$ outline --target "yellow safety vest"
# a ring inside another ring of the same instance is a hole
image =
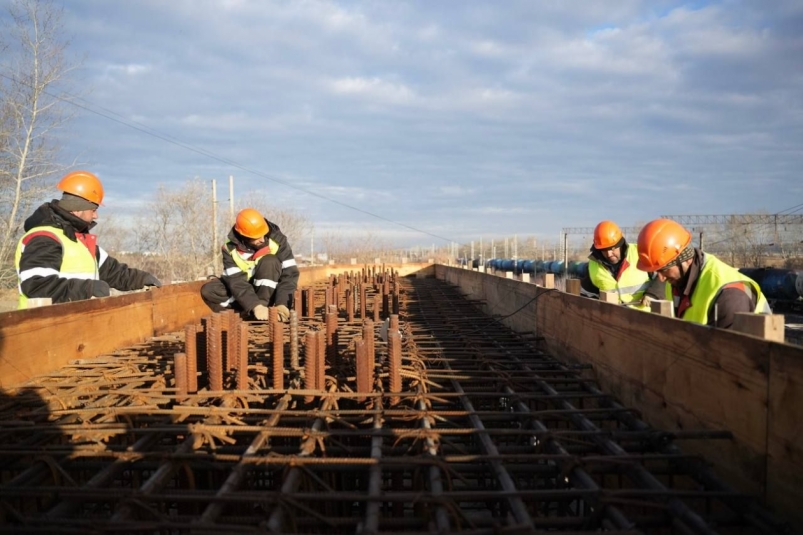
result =
[[[637,269],[638,255],[638,249],[636,244],[628,244],[627,253],[618,274],[618,278],[614,278],[609,270],[596,259],[593,255],[589,257],[589,276],[594,285],[602,291],[614,291],[618,293],[620,303],[627,304],[641,301],[646,290],[651,282],[647,273]],[[647,306],[633,306],[633,308],[648,310]]]
[[[735,283],[742,283],[748,287],[756,299],[756,305],[754,313],[763,314],[771,314],[771,310],[757,283],[734,268],[723,262],[711,254],[705,252],[704,261],[695,288],[690,297],[688,307],[680,310],[682,296],[674,296],[671,285],[667,283],[666,294],[668,300],[673,300],[678,314],[683,320],[705,325],[708,324],[708,316],[713,303],[727,285]]]
[[[267,247],[263,247],[254,254],[244,258],[233,242],[228,241],[226,248],[237,266],[245,273],[248,280],[252,279],[255,268],[260,259],[269,254],[276,254],[280,246],[272,239],[268,239],[268,243]],[[234,246],[229,248],[229,245]]]
[[[44,226],[31,229],[21,238],[16,249],[15,258],[15,265],[19,281],[19,289],[20,295],[18,305],[19,309],[27,308],[28,296],[23,294],[21,285],[24,277],[26,281],[29,276],[40,276],[57,275],[61,278],[72,279],[96,280],[99,278],[97,260],[86,245],[80,241],[73,241],[66,236],[62,229],[49,226]],[[63,251],[61,264],[58,272],[45,268],[36,268],[20,273],[20,262],[26,243],[36,234],[48,235],[57,238],[61,245]],[[94,235],[87,235],[95,239]]]

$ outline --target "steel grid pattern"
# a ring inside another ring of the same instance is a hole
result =
[[[323,311],[340,310],[334,344],[309,352],[319,358],[314,389],[304,389],[305,359],[291,355],[285,342],[283,388],[273,389],[276,371],[270,324],[249,323],[248,389],[231,390],[242,377],[223,366],[223,379],[201,365],[198,392],[177,392],[173,355],[187,350],[183,332],[157,338],[102,359],[74,363],[4,398],[0,404],[0,528],[13,532],[36,533],[530,533],[547,530],[570,533],[775,533],[783,529],[750,498],[725,487],[699,458],[681,453],[676,440],[727,438],[727,432],[667,433],[647,427],[634,409],[623,407],[597,388],[586,367],[565,365],[538,350],[532,339],[512,332],[482,313],[452,287],[434,279],[399,279],[380,273],[381,283],[363,276],[356,291],[342,292],[331,282],[315,289],[316,318],[295,318],[294,329],[302,341],[309,332],[317,345],[326,343]],[[369,304],[362,316],[377,317],[381,293],[384,319],[398,306],[399,335],[389,332],[390,353],[382,325],[344,320],[362,307],[341,306],[345,294]],[[210,339],[215,351],[226,345],[219,333],[198,333],[193,343]],[[370,374],[355,358],[357,346],[369,361]],[[209,391],[208,374],[225,389]],[[328,353],[324,375],[319,361]]]

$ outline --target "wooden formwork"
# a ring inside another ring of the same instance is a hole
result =
[[[181,329],[185,325],[199,322],[202,317],[211,313],[200,297],[200,289],[205,281],[194,281],[120,296],[0,313],[0,388],[6,389],[25,382],[39,374],[54,370],[73,360],[90,358],[109,353],[119,348],[142,342],[150,337]],[[299,288],[336,274],[364,269],[380,268],[384,265],[332,265],[301,269]],[[385,264],[386,268],[393,269],[403,276],[416,272],[434,272],[434,264]]]
[[[684,452],[703,454],[732,486],[762,497],[768,505],[797,524],[803,524],[803,511],[798,507],[803,501],[803,347],[769,341],[745,334],[706,327],[519,282],[476,272],[438,265],[436,276],[460,287],[468,298],[482,300],[487,313],[506,317],[504,323],[518,332],[536,332],[551,354],[572,361],[592,364],[603,389],[618,396],[623,404],[639,408],[645,421],[655,427],[667,430],[712,429],[728,430],[734,435],[731,441],[690,441],[683,444]]]

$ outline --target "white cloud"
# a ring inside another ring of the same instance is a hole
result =
[[[345,95],[361,96],[371,100],[387,103],[396,104],[402,104],[412,102],[415,98],[415,94],[412,89],[403,84],[390,82],[378,77],[367,78],[361,77],[346,77],[330,81],[330,86],[332,91],[338,94]]]

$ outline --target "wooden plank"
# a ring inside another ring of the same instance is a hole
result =
[[[599,299],[602,302],[612,304],[619,304],[619,296],[617,292],[609,291],[599,291],[600,296]]]
[[[566,293],[574,295],[580,295],[581,283],[580,279],[568,279],[565,281],[566,289]]]
[[[782,343],[784,342],[785,331],[784,316],[780,315],[757,314],[747,313],[734,313],[733,330],[737,331],[764,339]]]
[[[666,300],[658,300],[654,299],[650,301],[650,308],[652,313],[667,317],[674,318],[674,306],[672,301]]]
[[[803,407],[803,359],[797,351],[793,351],[791,345],[772,344],[770,369],[768,449],[767,470],[767,501],[779,510],[784,512],[795,525],[803,526],[803,509],[799,508],[803,500],[803,419],[800,412]]]
[[[200,297],[200,288],[208,281],[196,281],[190,283],[164,286],[149,292],[153,306],[153,317],[152,322],[154,335],[161,335],[166,333],[180,330],[187,324],[198,324],[203,316],[210,314],[210,310]]]
[[[72,360],[93,358],[124,346],[142,342],[153,334],[151,297],[146,293],[142,292],[123,296],[96,299],[4,313],[0,327],[0,387],[4,388],[26,382],[38,375],[57,369]]]
[[[548,352],[571,361],[591,363],[603,390],[618,396],[625,405],[639,408],[645,421],[660,429],[726,429],[734,434],[733,441],[684,441],[681,445],[684,452],[702,455],[713,464],[719,476],[739,490],[766,496],[769,505],[788,518],[802,519],[796,504],[803,503],[803,373],[803,347],[771,342],[736,332],[712,328],[623,307],[609,307],[598,301],[539,288],[537,301],[527,285],[513,286],[500,279],[489,278],[481,283],[445,267],[437,272],[437,276],[457,285],[472,298],[485,300],[488,313],[505,316],[530,302],[524,309],[503,322],[518,332],[528,330],[544,336]]]

